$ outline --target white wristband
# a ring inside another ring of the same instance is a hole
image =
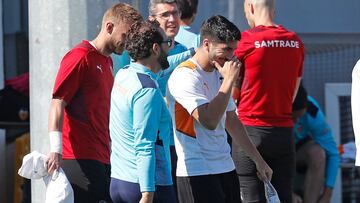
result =
[[[50,133],[49,131],[50,145],[50,152],[55,152],[61,154],[62,154],[62,132],[58,131],[51,131]]]

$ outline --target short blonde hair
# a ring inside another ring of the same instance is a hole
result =
[[[117,24],[121,22],[125,23],[129,23],[132,24],[136,22],[142,21],[143,19],[140,13],[134,8],[128,4],[124,3],[118,3],[116,4],[115,4],[111,7],[105,12],[102,20],[102,24],[109,20]]]

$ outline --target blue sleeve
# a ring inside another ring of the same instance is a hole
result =
[[[161,110],[158,108],[161,107],[161,100],[163,99],[160,94],[156,89],[152,88],[143,88],[134,96],[132,104],[133,106],[133,122],[134,130],[135,150],[137,169],[137,171],[140,187],[141,192],[148,191],[148,192],[155,191],[155,144],[159,128],[161,116]]]
[[[338,171],[340,160],[339,155],[335,141],[332,135],[332,132],[329,126],[326,122],[324,115],[320,109],[319,109],[315,116],[310,116],[312,115],[307,114],[309,120],[308,124],[311,131],[311,135],[316,142],[325,150],[326,154],[326,175],[325,179],[326,183],[325,183],[327,187],[333,188],[335,183]]]
[[[200,43],[201,37],[200,39],[200,34],[197,34],[196,39],[196,41],[194,43],[194,48],[196,48],[200,47]]]
[[[171,135],[169,130],[169,126],[171,122],[171,117],[166,105],[164,101],[163,104],[161,108],[162,110],[161,120],[160,125],[158,143],[156,143],[156,184],[163,185],[171,185],[173,184],[172,180],[171,169],[171,159],[169,147],[170,143],[170,136],[173,136]]]
[[[186,60],[191,57],[191,52],[192,51],[188,50],[187,51],[173,55],[167,57],[169,64],[169,68],[161,71],[158,75],[158,79],[157,81],[159,85],[159,89],[160,89],[163,96],[165,96],[166,92],[166,85],[169,78],[174,69],[182,62]]]

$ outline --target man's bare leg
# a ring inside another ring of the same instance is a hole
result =
[[[304,197],[303,202],[308,203],[316,203],[318,200],[324,185],[326,159],[326,155],[324,150],[316,143],[314,141],[310,141],[303,145],[296,153],[296,163],[302,165],[306,165],[307,167],[304,184]]]

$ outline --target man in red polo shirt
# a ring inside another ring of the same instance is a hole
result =
[[[273,22],[275,6],[274,0],[245,0],[244,5],[244,11],[251,29],[242,33],[242,37],[238,44],[235,54],[239,60],[243,63],[244,67],[237,85],[233,93],[234,99],[238,100],[238,115],[241,122],[245,125],[250,137],[265,160],[273,170],[273,174],[272,183],[278,192],[281,202],[291,202],[292,192],[292,179],[295,161],[294,156],[294,142],[292,134],[293,121],[292,120],[292,103],[294,99],[299,85],[303,70],[304,50],[303,44],[296,34]],[[264,190],[264,186],[258,179],[256,175],[256,166],[248,157],[245,153],[241,152],[240,156],[238,172],[240,176],[240,183],[242,196],[245,202],[265,202]]]
[[[64,57],[61,63],[56,79],[50,108],[49,119],[50,153],[47,163],[49,174],[56,170],[61,166],[70,182],[74,191],[74,198],[75,202],[98,202],[103,200],[107,202],[111,202],[109,194],[110,172],[110,149],[109,124],[110,96],[113,83],[112,66],[112,61],[110,57],[111,53],[122,54],[124,47],[124,41],[126,33],[134,22],[142,20],[142,18],[138,11],[126,4],[119,3],[114,5],[106,11],[103,17],[101,30],[98,36],[92,41],[83,41],[68,52]]]

